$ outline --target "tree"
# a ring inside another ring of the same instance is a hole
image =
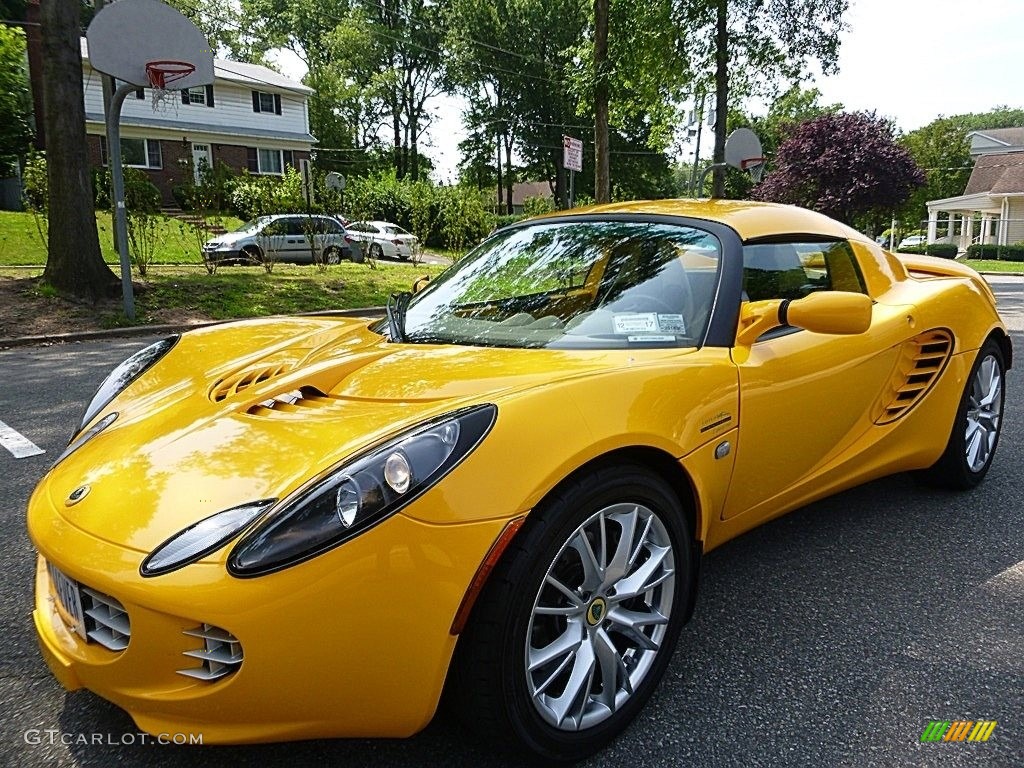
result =
[[[804,89],[799,82],[795,84],[773,101],[765,115],[751,117],[738,110],[730,110],[728,117],[728,128],[730,132],[740,127],[747,127],[754,131],[760,139],[763,155],[766,159],[765,171],[771,170],[779,148],[792,131],[805,121],[823,115],[833,115],[843,111],[843,104],[820,104],[821,92],[816,88]],[[755,185],[749,174],[731,168],[727,171],[725,197],[731,199],[746,199]]]
[[[941,117],[903,137],[901,142],[925,171],[927,177],[926,184],[914,193],[904,208],[904,221],[916,228],[927,215],[927,201],[958,196],[964,192],[973,167],[967,135],[970,131],[1024,126],[1024,110],[1002,106],[985,113],[976,113]]]
[[[0,115],[4,116],[0,122],[0,176],[8,174],[29,149],[34,134],[31,124],[32,106],[27,74],[24,65],[26,46],[24,31],[16,28],[0,26]]]
[[[92,179],[87,157],[82,67],[79,37],[79,3],[75,0],[43,0],[41,7],[41,38],[43,53],[43,77],[44,119],[47,147],[49,209],[52,225],[49,230],[47,263],[42,279],[61,292],[92,300],[115,295],[119,285],[118,279],[104,262],[101,255],[94,212]]]
[[[869,113],[842,113],[818,117],[802,123],[779,148],[774,169],[752,192],[756,199],[802,205],[863,229],[875,229],[924,182],[924,175],[907,150],[896,141],[893,126],[885,120]]]
[[[724,161],[724,147],[726,136],[726,118],[730,102],[736,94],[744,95],[772,89],[779,77],[794,82],[805,74],[808,62],[815,60],[826,75],[835,71],[843,16],[848,6],[848,0],[677,0],[677,12],[681,46],[687,51],[692,72],[713,71],[716,116],[713,162],[719,167]],[[725,190],[725,168],[715,167],[712,196],[721,198]],[[693,89],[707,91],[709,83],[696,82]]]

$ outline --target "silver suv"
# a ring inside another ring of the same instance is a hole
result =
[[[212,238],[203,247],[203,256],[206,261],[245,263],[261,263],[265,260],[311,263],[315,261],[311,241],[326,264],[337,264],[344,258],[358,263],[363,261],[362,249],[357,245],[353,248],[353,240],[339,221],[331,216],[317,215],[269,215],[247,222],[235,231]]]

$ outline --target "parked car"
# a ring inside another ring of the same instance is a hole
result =
[[[547,760],[578,761],[608,743],[634,719],[666,671],[680,632],[694,610],[703,554],[801,505],[884,475],[912,470],[926,481],[966,491],[983,481],[997,451],[1012,346],[987,282],[966,265],[911,255],[893,258],[862,234],[814,212],[762,202],[626,202],[517,223],[495,234],[415,294],[394,295],[382,320],[318,315],[248,320],[191,330],[140,350],[113,371],[87,406],[67,448],[41,480],[28,504],[27,530],[37,550],[34,623],[44,658],[66,689],[86,688],[124,708],[147,733],[201,733],[206,744],[331,737],[398,737],[414,734],[429,723],[443,694],[467,726]],[[85,730],[92,703],[76,703],[74,727]],[[766,607],[786,598],[758,582]]]
[[[907,248],[917,248],[925,245],[927,241],[927,237],[920,235],[914,235],[903,238],[899,243],[896,250]]]
[[[378,259],[384,257],[408,260],[418,253],[419,241],[417,237],[395,224],[382,221],[356,221],[346,225],[351,236],[364,244],[364,249],[371,258]]]
[[[269,215],[245,223],[235,231],[212,238],[203,247],[204,259],[225,263],[261,263],[268,257],[276,261],[310,263],[315,260],[309,236],[312,232],[314,246],[327,264],[336,264],[345,259],[363,261],[361,248],[352,248],[352,238],[341,223],[334,217],[322,215]]]

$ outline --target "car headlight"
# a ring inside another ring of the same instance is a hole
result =
[[[206,518],[179,532],[156,548],[141,564],[140,573],[143,577],[151,577],[167,573],[199,560],[220,548],[269,508],[277,500],[261,500],[223,511]]]
[[[495,422],[497,411],[496,406],[488,404],[455,412],[417,427],[338,466],[298,491],[254,530],[244,536],[235,546],[228,559],[228,572],[239,577],[258,576],[288,567],[321,554],[368,530],[399,511],[434,485],[464,459],[485,437]]]
[[[146,347],[132,355],[114,369],[101,384],[86,409],[81,422],[75,433],[76,437],[94,417],[137,378],[167,353],[181,336],[174,335]]]

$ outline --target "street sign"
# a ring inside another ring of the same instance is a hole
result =
[[[582,140],[568,136],[563,136],[563,165],[566,169],[578,172],[582,172],[583,143]]]

